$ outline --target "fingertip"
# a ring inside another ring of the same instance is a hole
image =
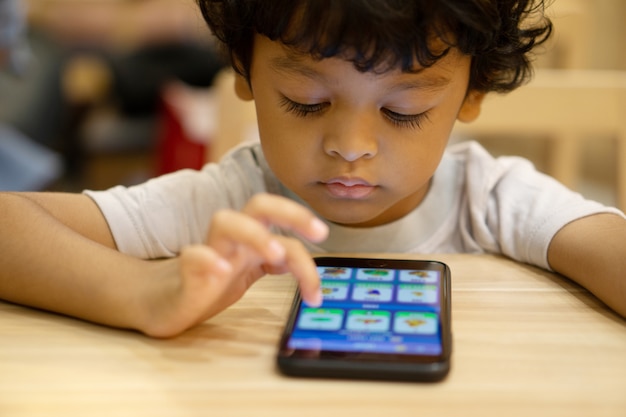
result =
[[[325,240],[329,234],[329,230],[328,225],[318,218],[313,218],[310,224],[311,240],[318,242]]]
[[[306,297],[306,300],[303,295],[303,300],[307,306],[314,308],[320,307],[322,305],[323,301],[323,296],[320,289],[313,294]]]

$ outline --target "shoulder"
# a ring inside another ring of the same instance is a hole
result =
[[[469,141],[450,145],[446,151],[438,175],[447,171],[449,176],[455,176],[458,187],[461,187],[471,201],[486,205],[489,199],[502,197],[501,192],[506,195],[520,191],[529,187],[533,190],[536,186],[541,187],[555,181],[544,174],[540,173],[529,160],[518,156],[507,156],[493,157],[480,143],[473,141]],[[522,188],[514,183],[522,183]]]
[[[462,176],[463,208],[469,227],[475,237],[487,250],[502,253],[515,259],[548,268],[547,255],[547,248],[555,234],[568,223],[598,213],[612,213],[616,210],[585,198],[581,194],[569,189],[555,179],[537,170],[531,162],[523,158],[514,156],[494,157],[475,141],[451,146],[445,157],[454,160],[458,175]]]
[[[256,141],[249,141],[240,144],[228,151],[217,164],[222,165],[231,163],[235,163],[243,165],[248,165],[262,169],[265,164],[265,159],[262,151],[260,142]]]
[[[495,157],[479,143],[475,141],[467,141],[450,145],[446,151],[446,157],[456,161],[456,164],[462,166],[468,174],[491,173],[490,177],[499,177],[508,173],[523,170],[537,171],[532,162],[522,157],[516,156],[505,156]]]

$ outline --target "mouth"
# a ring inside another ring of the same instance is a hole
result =
[[[344,199],[353,199],[358,200],[367,198],[377,187],[364,180],[356,178],[335,178],[330,180],[321,182],[321,183],[331,196]]]

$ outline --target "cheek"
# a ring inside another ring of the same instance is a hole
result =
[[[260,137],[266,157],[268,161],[283,158],[290,160],[285,162],[295,164],[291,160],[300,158],[302,153],[311,153],[311,148],[314,142],[314,133],[310,126],[304,125],[292,116],[286,115],[282,109],[270,100],[256,101],[257,113],[257,123]]]
[[[392,167],[389,173],[395,173],[396,179],[407,184],[422,183],[434,173],[441,159],[447,145],[447,135],[435,129],[427,129],[410,137],[392,141],[381,151],[385,153],[385,163],[387,167]]]
[[[407,188],[411,188],[416,185],[420,186],[431,177],[436,169],[441,157],[438,151],[433,151],[421,149],[411,154],[408,150],[401,156],[394,159],[392,165],[394,169],[389,171],[390,174],[395,173],[396,179],[400,184],[404,184]]]
[[[300,173],[306,169],[306,164],[312,157],[312,151],[309,145],[311,141],[304,136],[307,134],[300,129],[295,128],[287,121],[283,118],[278,117],[272,118],[265,118],[260,114],[259,125],[259,132],[263,151],[266,159],[270,167],[275,174],[283,183],[288,184],[297,177],[300,177]]]

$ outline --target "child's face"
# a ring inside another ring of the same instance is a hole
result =
[[[376,226],[399,219],[419,205],[428,191],[431,178],[439,163],[456,119],[469,121],[477,116],[482,96],[476,93],[466,96],[471,58],[460,54],[454,49],[433,66],[413,74],[391,71],[380,74],[358,72],[352,63],[339,58],[330,58],[317,61],[306,55],[298,54],[278,43],[261,36],[256,36],[250,75],[251,92],[242,77],[238,78],[236,88],[241,98],[255,98],[260,136],[265,156],[276,176],[320,215],[330,221],[349,226]]]

